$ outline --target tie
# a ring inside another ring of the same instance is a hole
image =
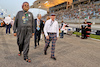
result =
[[[40,28],[40,20],[37,20],[37,29],[39,32]]]

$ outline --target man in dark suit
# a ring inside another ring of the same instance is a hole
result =
[[[41,33],[42,31],[43,33],[43,25],[44,27],[43,22],[41,19],[41,14],[38,14],[37,17],[37,19],[35,19],[35,47],[34,47],[36,50],[37,45],[37,41],[39,46],[39,44]]]

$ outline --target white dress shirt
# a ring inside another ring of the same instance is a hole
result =
[[[10,24],[12,20],[11,17],[8,16],[7,18],[6,16],[4,20],[5,24]]]
[[[40,21],[37,17],[37,30],[40,30]]]
[[[40,19],[37,18],[37,25],[40,25]]]
[[[59,37],[59,29],[58,22],[55,20],[53,21],[50,19],[46,21],[44,28],[44,32],[45,36],[48,36],[48,33],[57,33],[57,37]]]

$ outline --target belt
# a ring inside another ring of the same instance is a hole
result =
[[[55,33],[47,33],[50,34],[57,34]]]

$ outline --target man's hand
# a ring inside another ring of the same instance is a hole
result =
[[[34,36],[34,33],[31,35]]]
[[[46,39],[49,39],[49,36],[46,36]]]
[[[18,33],[14,33],[14,36],[18,35],[16,34]]]

